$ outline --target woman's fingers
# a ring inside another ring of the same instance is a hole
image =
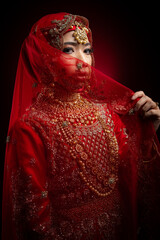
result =
[[[143,112],[147,112],[151,109],[156,109],[156,105],[157,106],[155,102],[151,100],[150,102],[150,100],[148,101],[142,106],[142,110]]]
[[[141,109],[143,109],[143,106],[145,110],[146,108],[148,111],[148,107],[152,105],[153,105],[152,102],[152,100],[148,97],[145,95],[141,97],[140,100],[139,99],[135,106],[134,110],[137,111]]]
[[[156,109],[150,109],[149,111],[145,112],[145,116],[144,114],[145,117],[150,117],[154,116],[158,118],[159,117],[160,119],[160,111],[159,111]]]
[[[131,99],[134,100],[138,98],[140,98],[146,95],[144,93],[143,91],[138,91],[134,93]]]
[[[154,109],[158,106],[156,104],[152,99],[145,95],[146,94],[142,91],[140,91],[136,92],[132,97],[132,100],[134,100],[138,98],[140,98],[137,102],[134,108],[135,111],[139,111],[141,109],[142,112],[146,112],[150,110],[150,109]]]
[[[146,94],[142,91],[139,91],[134,93],[131,99],[134,100],[138,99],[137,100],[137,101],[134,108],[134,111],[139,111],[140,114],[145,118],[151,118],[154,125],[155,130],[157,130],[159,128],[160,124],[160,110],[158,104],[152,100],[152,99],[145,95]]]

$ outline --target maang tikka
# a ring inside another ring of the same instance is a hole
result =
[[[74,31],[73,35],[75,39],[80,44],[86,44],[88,42],[88,38],[87,34],[89,30],[82,24],[76,21],[75,21],[70,28],[72,28],[70,29],[74,28],[74,26],[76,27]]]

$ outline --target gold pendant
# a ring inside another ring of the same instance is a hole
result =
[[[88,35],[87,37],[88,29],[86,27],[82,26],[83,25],[77,22],[75,22],[76,28],[73,34],[73,35],[77,41],[78,43],[82,44],[86,44],[88,41]]]

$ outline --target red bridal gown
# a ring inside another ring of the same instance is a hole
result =
[[[11,160],[8,164],[5,176],[9,176],[4,184],[4,188],[8,193],[4,206],[7,225],[5,235],[5,240],[43,239],[47,240],[63,239],[67,240],[75,239],[84,240],[86,239],[99,240],[105,239],[110,240],[128,240],[137,239],[138,233],[143,227],[137,219],[137,173],[140,169],[136,171],[136,163],[127,156],[134,156],[137,147],[134,144],[134,134],[132,137],[132,143],[128,138],[125,126],[120,119],[119,116],[108,109],[106,104],[97,104],[98,110],[106,125],[109,133],[118,144],[118,159],[109,159],[109,143],[106,137],[104,129],[97,119],[92,124],[75,126],[71,123],[70,128],[88,152],[95,169],[91,169],[89,164],[84,162],[84,171],[86,171],[86,178],[82,178],[81,174],[82,170],[77,159],[71,156],[71,147],[66,141],[62,133],[60,125],[55,121],[54,114],[52,110],[52,104],[40,102],[41,104],[36,103],[29,108],[20,120],[15,123],[11,136],[8,139],[8,155]],[[107,189],[107,194],[102,195],[94,189],[101,189],[101,183],[98,178],[97,168],[100,174],[100,178],[103,173],[108,172],[110,185]],[[111,174],[117,168],[116,175]],[[9,180],[9,189],[5,189],[8,183]],[[141,190],[143,195],[143,185]],[[133,147],[129,149],[129,145]]]

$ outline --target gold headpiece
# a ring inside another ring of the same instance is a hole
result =
[[[79,43],[84,44],[88,42],[88,38],[87,34],[89,30],[82,24],[76,21],[75,21],[73,25],[72,24],[71,29],[73,29],[75,25],[75,29],[73,35],[77,41]]]

